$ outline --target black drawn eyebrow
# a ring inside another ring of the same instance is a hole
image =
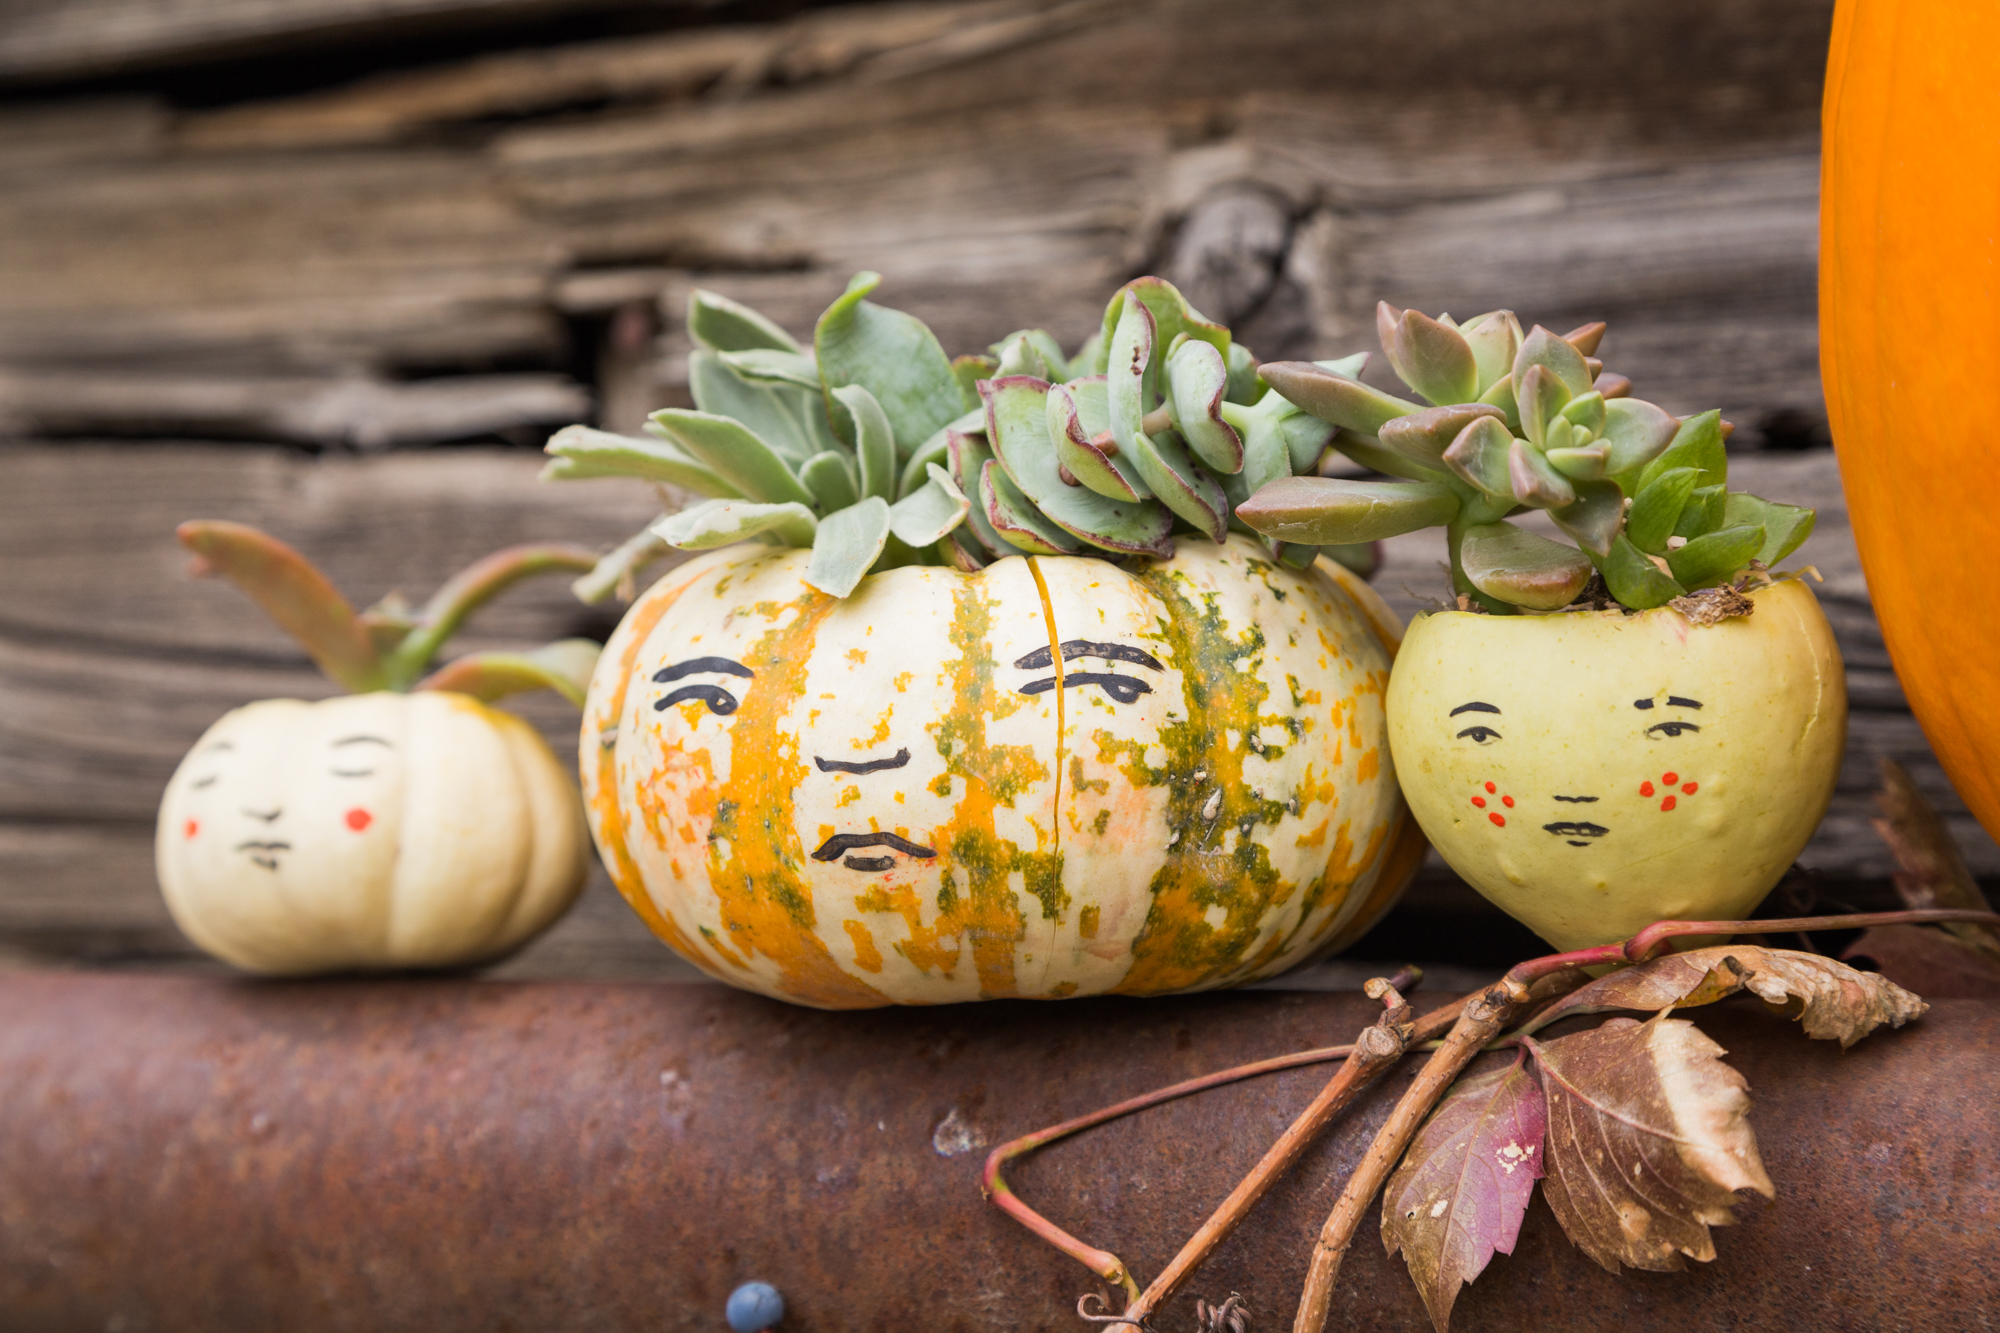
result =
[[[658,683],[668,683],[693,674],[717,673],[746,678],[754,678],[754,672],[736,661],[718,656],[706,656],[692,659],[663,668],[654,674],[653,680]]]
[[[352,744],[371,743],[394,749],[392,743],[385,739],[371,735],[354,735],[332,742],[332,749]]]
[[[1461,705],[1451,710],[1447,717],[1454,717],[1467,712],[1480,712],[1498,715],[1501,711],[1499,708],[1489,703],[1475,701]]]
[[[1061,646],[1063,660],[1068,661],[1080,657],[1095,657],[1107,660],[1128,662],[1158,671],[1165,671],[1163,664],[1150,654],[1138,648],[1123,644],[1074,639],[1062,642]],[[1044,645],[1015,660],[1014,666],[1023,669],[1044,669],[1054,665],[1051,649]]]
[[[1702,703],[1683,697],[1670,695],[1666,701],[1669,706],[1685,707],[1699,709],[1703,707]]]
[[[914,857],[933,858],[937,853],[933,848],[922,846],[892,833],[838,834],[831,836],[810,855],[817,861],[832,861],[851,849],[876,846],[886,846]]]
[[[679,687],[653,703],[654,711],[663,711],[675,703],[690,700],[700,700],[706,703],[713,714],[727,715],[736,711],[739,702],[728,691],[716,685],[704,684],[695,684]]]
[[[908,764],[910,760],[910,753],[907,748],[901,748],[895,756],[866,762],[828,760],[814,755],[814,761],[819,771],[855,774],[864,774],[900,768]]]
[[[1150,684],[1138,678],[1111,673],[1066,673],[1062,679],[1062,688],[1067,689],[1095,684],[1101,686],[1117,703],[1134,703],[1141,694],[1153,692]],[[1026,695],[1033,695],[1053,690],[1057,683],[1055,676],[1029,682],[1016,692]]]

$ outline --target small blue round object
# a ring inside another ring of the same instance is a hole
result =
[[[733,1333],[762,1333],[778,1324],[784,1313],[784,1301],[779,1292],[770,1284],[758,1280],[739,1285],[729,1296],[726,1306],[726,1320]]]

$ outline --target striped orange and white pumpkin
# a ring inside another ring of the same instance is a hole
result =
[[[1383,703],[1398,623],[1370,588],[1326,559],[1303,573],[1273,564],[1256,542],[1234,536],[1222,545],[1187,539],[1167,562],[1012,556],[975,573],[907,566],[869,575],[848,599],[831,598],[802,581],[811,552],[738,545],[683,563],[634,602],[600,659],[585,708],[580,767],[595,838],[621,892],[660,938],[713,977],[786,1000],[826,1008],[1207,989],[1258,980],[1351,942],[1389,905],[1423,852],[1390,763]]]

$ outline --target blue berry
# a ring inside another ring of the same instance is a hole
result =
[[[784,1313],[784,1301],[779,1292],[767,1282],[753,1281],[738,1286],[729,1296],[726,1306],[726,1320],[733,1333],[762,1333],[778,1324]]]

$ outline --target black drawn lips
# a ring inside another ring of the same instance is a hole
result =
[[[937,856],[935,849],[917,844],[892,833],[873,833],[869,834],[837,834],[830,837],[811,854],[813,859],[824,862],[841,858],[851,850],[869,847],[887,847],[911,857],[927,859]],[[894,858],[890,856],[869,857],[846,856],[841,863],[847,868],[870,872],[888,870],[894,866]]]
[[[288,841],[259,841],[253,840],[239,843],[234,850],[248,852],[252,863],[273,872],[279,868],[278,858],[273,853],[292,850]]]
[[[1573,846],[1585,846],[1611,831],[1606,827],[1589,821],[1558,821],[1543,825],[1545,831],[1563,838]]]

